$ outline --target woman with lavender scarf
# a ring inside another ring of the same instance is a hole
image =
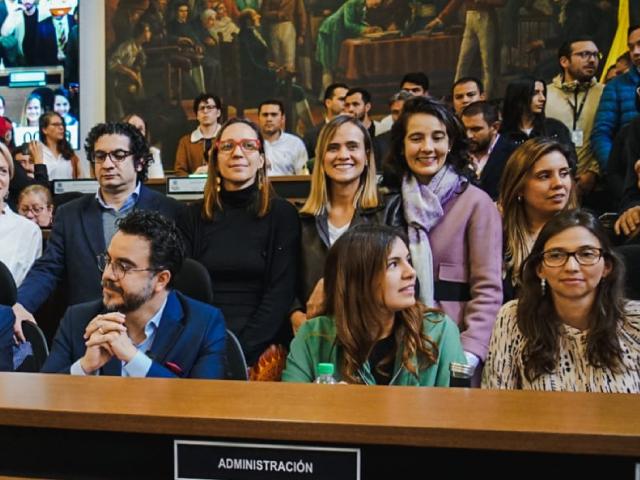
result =
[[[493,325],[502,302],[502,240],[501,219],[496,207],[487,194],[470,183],[465,173],[468,163],[464,130],[454,114],[442,103],[421,96],[405,101],[402,114],[392,128],[390,153],[387,159],[388,167],[397,178],[401,192],[396,199],[399,206],[396,223],[406,228],[410,243],[410,250],[420,285],[420,300],[428,306],[440,308],[459,325],[461,340],[469,365],[480,366],[486,357]],[[472,384],[479,385],[481,366],[476,371]]]

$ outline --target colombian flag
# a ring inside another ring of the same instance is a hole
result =
[[[601,79],[600,81],[604,83],[607,71],[610,66],[615,64],[617,58],[623,54],[628,50],[627,39],[627,32],[630,25],[629,10],[629,0],[619,0],[618,21],[618,27],[607,58],[606,62],[602,71]]]

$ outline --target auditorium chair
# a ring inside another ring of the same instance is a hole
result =
[[[204,266],[193,259],[187,258],[184,262],[174,281],[174,289],[196,300],[213,305],[213,294],[211,280],[208,272]],[[231,331],[227,330],[225,365],[225,379],[234,380],[248,380],[247,365],[239,340]]]

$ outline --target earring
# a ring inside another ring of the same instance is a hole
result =
[[[544,296],[546,292],[546,279],[542,277],[540,283],[542,296]]]
[[[518,196],[517,197],[517,201],[520,203],[522,203],[523,199],[524,198],[520,195]]]
[[[262,169],[261,168],[258,172],[258,188],[261,192],[263,190],[264,182],[264,174]]]
[[[216,178],[216,191],[219,193],[221,190],[221,179],[218,175]]]

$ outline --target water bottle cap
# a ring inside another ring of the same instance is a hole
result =
[[[333,375],[334,371],[334,365],[331,363],[319,363],[318,366],[318,371],[319,375]]]
[[[461,363],[451,362],[450,365],[450,371],[452,376],[458,378],[472,378],[475,368],[473,366]]]

